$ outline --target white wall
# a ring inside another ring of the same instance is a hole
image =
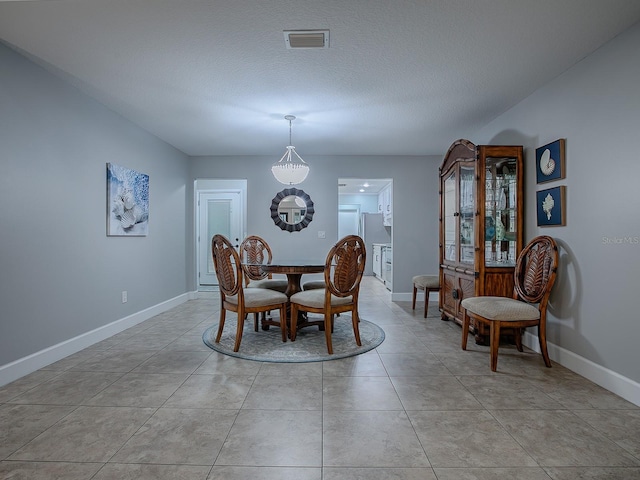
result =
[[[635,392],[637,404],[640,400],[640,348],[640,321],[636,304],[640,270],[640,196],[637,191],[640,175],[640,159],[637,140],[640,133],[640,23],[615,39],[473,135],[472,140],[478,143],[507,143],[524,144],[526,151],[526,238],[530,239],[537,235],[546,234],[556,238],[561,248],[559,276],[550,301],[548,339],[555,347],[555,356],[578,368],[587,369],[588,362],[594,362],[590,371],[583,372],[593,377],[607,371],[634,381],[630,386]],[[548,184],[535,185],[535,149],[559,138],[566,138],[566,179]],[[567,226],[540,228],[536,224],[535,191],[558,185],[567,185]]]
[[[0,156],[2,164],[0,181],[0,384],[12,379],[6,365],[186,293],[185,216],[191,214],[192,204],[186,202],[187,157],[89,98],[0,43]],[[148,237],[106,237],[106,165],[108,161],[150,174],[150,216]],[[128,302],[122,305],[120,293],[128,290]]]

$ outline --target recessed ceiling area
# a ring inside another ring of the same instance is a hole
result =
[[[242,2],[206,0],[78,0],[0,1],[0,40],[139,126],[188,155],[257,155],[280,157],[289,133],[283,115],[296,115],[295,146],[304,159],[314,155],[443,155],[452,141],[461,137],[473,139],[473,133],[640,20],[639,0],[509,0],[477,1],[353,0],[340,2],[247,0]],[[284,48],[283,31],[314,29],[330,31],[329,48]]]

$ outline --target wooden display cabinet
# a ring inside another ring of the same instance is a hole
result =
[[[488,295],[511,297],[513,293],[515,261],[523,246],[523,146],[506,146],[476,145],[462,138],[451,145],[440,168],[440,242],[439,269],[441,289],[439,304],[443,320],[452,319],[462,325],[463,312],[460,304],[463,299],[472,296]],[[488,332],[482,324],[478,329],[472,322],[471,329],[476,333],[476,343],[488,343]]]

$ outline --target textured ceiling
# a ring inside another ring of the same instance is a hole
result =
[[[189,155],[282,155],[290,133],[285,114],[297,115],[293,125],[293,143],[301,155],[442,155],[454,139],[471,134],[639,20],[639,0],[391,0],[74,0],[0,1],[0,39],[67,80],[113,110]],[[290,29],[330,29],[330,49],[287,50],[282,31]]]

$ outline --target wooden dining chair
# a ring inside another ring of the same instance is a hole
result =
[[[246,314],[251,313],[256,314],[273,310],[280,310],[280,320],[278,324],[282,332],[282,341],[286,343],[287,335],[287,329],[286,314],[288,299],[284,293],[273,290],[260,288],[243,288],[243,271],[239,255],[229,240],[222,235],[217,234],[212,237],[212,254],[214,266],[219,283],[220,297],[220,319],[215,343],[219,343],[223,332],[227,310],[237,313],[237,328],[233,352],[237,352],[240,346]]]
[[[256,235],[250,235],[244,239],[239,248],[246,288],[263,288],[286,293],[288,282],[284,279],[273,279],[271,273],[265,273],[261,268],[261,264],[271,264],[272,260],[272,252],[270,247],[266,241],[261,237]],[[271,312],[262,312],[262,328],[268,330],[270,325],[278,325],[278,322],[274,322],[272,318],[266,316]],[[254,322],[254,330],[258,332],[258,315],[256,312]]]
[[[272,260],[272,252],[270,247],[264,239],[256,235],[250,235],[245,238],[241,244],[239,249],[242,262],[242,266],[245,280],[245,286],[252,288],[264,288],[278,291],[284,293],[288,284],[287,280],[281,279],[273,279],[271,274],[266,273],[261,269],[260,265],[265,264],[271,264]]]
[[[490,360],[491,370],[495,372],[497,367],[500,332],[502,327],[514,329],[516,348],[522,352],[522,329],[531,326],[537,326],[540,349],[546,366],[551,368],[551,362],[548,355],[546,340],[546,315],[548,300],[557,275],[558,257],[558,249],[555,241],[550,236],[537,236],[522,251],[518,257],[514,272],[514,289],[513,298],[488,296],[470,297],[462,300],[461,305],[464,309],[462,332],[462,349],[466,350],[470,319],[490,325]]]
[[[322,314],[324,318],[324,329],[328,353],[333,355],[332,339],[334,315],[345,312],[351,312],[352,323],[356,344],[361,347],[359,328],[358,300],[360,285],[365,266],[366,256],[366,248],[362,238],[355,235],[349,235],[338,241],[331,249],[326,258],[324,275],[326,288],[306,290],[295,294],[290,297],[291,309],[291,319],[297,319],[299,311]],[[296,322],[292,320],[290,328],[291,341],[295,340],[297,328]]]

